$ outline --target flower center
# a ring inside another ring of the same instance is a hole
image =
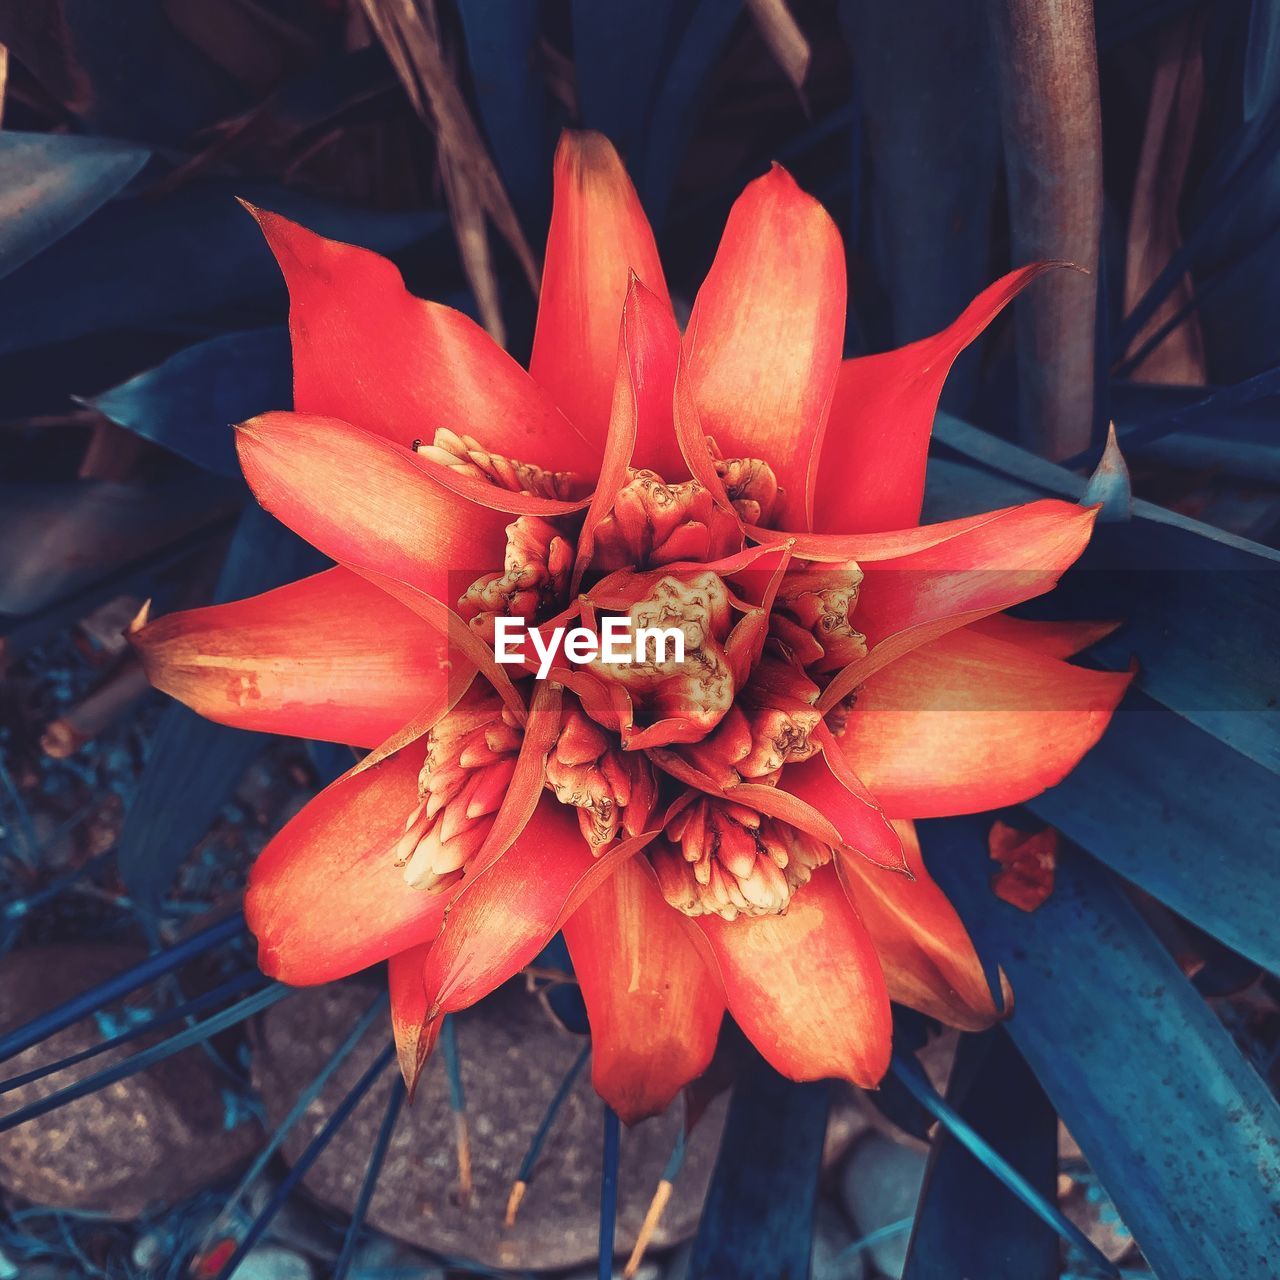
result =
[[[625,610],[632,634],[676,629],[684,636],[683,659],[677,659],[675,646],[642,646],[639,660],[613,664],[598,658],[590,669],[628,695],[639,719],[652,723],[675,722],[680,731],[667,740],[697,741],[710,731],[733,705],[734,689],[733,673],[725,647],[732,626],[728,588],[717,574],[709,570],[664,575],[655,582],[621,582],[621,589],[645,593]],[[629,745],[630,734],[623,733],[623,746]]]
[[[495,620],[499,617],[517,617],[529,622],[539,621],[558,610],[567,590],[573,558],[573,547],[549,522],[535,516],[521,516],[505,529],[507,541],[503,570],[484,575],[473,583],[459,600],[457,606],[460,616],[492,646],[495,642]]]
[[[457,600],[458,613],[492,647],[498,618],[519,618],[527,625],[576,615],[587,630],[599,633],[607,619],[625,619],[633,636],[679,631],[684,647],[637,644],[626,662],[598,656],[552,674],[564,684],[560,724],[545,764],[544,784],[560,803],[575,807],[583,837],[597,856],[618,840],[660,828],[646,851],[668,903],[689,915],[717,914],[727,919],[781,912],[833,850],[818,838],[719,793],[744,782],[775,786],[787,767],[818,752],[819,694],[833,673],[866,653],[865,639],[851,623],[863,574],[854,562],[760,570],[746,549],[744,526],[768,527],[780,493],[772,468],[759,459],[724,459],[712,445],[715,467],[734,512],[695,479],[671,483],[651,470],[631,469],[610,510],[594,528],[591,554],[576,602],[567,595],[583,513],[547,519],[521,515],[508,526],[503,567],[478,578]],[[514,772],[522,735],[495,692],[481,681],[428,733],[417,802],[395,854],[409,884],[433,892],[455,885],[485,841]],[[489,453],[471,437],[441,430],[421,454],[498,487],[559,499],[581,493],[577,478]],[[827,728],[840,732],[851,698],[827,715]],[[518,680],[528,676],[519,666],[507,668]],[[756,602],[772,599],[768,615]]]

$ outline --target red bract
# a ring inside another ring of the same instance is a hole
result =
[[[296,412],[266,414],[239,428],[242,469],[261,503],[340,566],[255,599],[160,619],[134,636],[154,682],[209,717],[234,725],[351,743],[373,751],[283,828],[253,868],[245,907],[265,971],[291,983],[319,983],[389,959],[394,1025],[407,1078],[420,1070],[441,1013],[470,1005],[526,965],[563,928],[592,1023],[596,1088],[629,1121],[659,1110],[709,1062],[726,1008],[777,1069],[797,1079],[837,1076],[871,1087],[889,1063],[891,998],[968,1029],[989,1024],[998,1014],[967,932],[923,865],[910,818],[979,811],[1025,800],[1062,778],[1100,736],[1129,679],[1067,664],[1099,628],[1017,621],[1000,612],[1051,589],[1088,542],[1094,512],[1052,499],[918,528],[928,436],[950,361],[1042,267],[1025,268],[992,285],[943,333],[888,354],[842,361],[846,277],[839,236],[828,215],[779,168],[750,185],[735,206],[684,335],[678,333],[650,229],[615,152],[596,135],[568,135],[557,156],[555,201],[531,370],[526,373],[464,316],[410,296],[390,263],[265,213],[257,215],[290,286]],[[495,619],[505,615],[549,633],[564,624],[600,629],[611,616],[681,628],[686,660],[556,662],[547,682],[494,660]]]

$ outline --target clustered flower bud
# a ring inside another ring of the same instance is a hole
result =
[[[866,638],[851,625],[850,617],[856,606],[863,573],[854,561],[841,564],[808,566],[788,571],[779,588],[771,617],[771,634],[787,648],[801,665],[818,675],[835,671],[864,656],[867,651]]]
[[[711,570],[664,575],[627,611],[633,635],[644,629],[679,629],[684,635],[684,661],[676,661],[673,645],[660,660],[656,648],[647,648],[640,659],[619,665],[598,659],[591,664],[592,671],[624,687],[647,723],[672,720],[680,726],[673,741],[693,741],[701,738],[720,721],[733,704],[734,680],[724,645],[731,627],[729,594],[722,580]]]
[[[670,904],[687,915],[715,914],[731,921],[740,915],[757,916],[783,913],[796,889],[810,880],[813,870],[831,860],[831,848],[799,829],[729,800],[689,793],[686,804],[670,817],[651,857],[663,894]]]
[[[721,456],[713,438],[707,437],[713,455],[716,474],[724,485],[728,498],[741,520],[748,525],[767,526],[782,492],[772,469],[766,461],[754,458],[740,458],[726,459]]]
[[[795,664],[768,653],[758,663],[745,687],[739,691],[736,701],[712,733],[698,743],[691,744],[682,752],[703,772],[724,786],[743,781],[775,783],[785,763],[807,760],[820,749],[811,736],[823,718],[816,706],[820,688]]]
[[[598,853],[622,831],[633,837],[645,829],[656,797],[652,767],[643,753],[625,751],[574,704],[565,712],[560,734],[545,766],[546,783],[561,803],[577,807],[581,831],[594,853]]]
[[[520,617],[529,622],[542,620],[560,608],[566,594],[573,558],[573,548],[549,522],[538,516],[519,516],[506,530],[507,541],[503,572],[484,575],[469,587],[457,603],[460,616],[490,644],[494,644],[494,621],[496,617]]]
[[[483,844],[512,777],[521,740],[520,729],[496,694],[478,684],[427,734],[425,759],[419,776],[419,803],[408,817],[405,832],[395,849],[395,863],[404,868],[404,879],[411,887],[437,893],[460,881],[467,864]]]
[[[446,428],[437,428],[429,445],[415,440],[413,449],[422,457],[446,467],[506,489],[552,499],[570,500],[584,487],[574,472],[553,472],[533,464],[514,460],[486,451],[478,440],[473,437],[456,433]]]
[[[654,471],[629,469],[627,482],[619,492],[612,510],[596,527],[592,563],[595,568],[607,571],[625,567],[652,568],[679,561],[714,561],[741,548],[741,531],[732,516],[715,504],[708,490],[696,479],[669,485]]]

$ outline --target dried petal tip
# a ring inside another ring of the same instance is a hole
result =
[[[714,503],[708,490],[696,480],[668,485],[655,471],[629,469],[627,483],[619,490],[612,511],[601,522],[595,532],[593,566],[606,571],[625,567],[652,568],[679,561],[714,561],[742,548],[741,532],[733,518]]]
[[[504,1225],[508,1227],[514,1226],[520,1206],[524,1198],[528,1185],[526,1181],[518,1179],[514,1182],[508,1199],[504,1220]]]
[[[534,464],[519,461],[486,451],[478,440],[468,435],[461,435],[446,428],[437,428],[430,444],[414,441],[414,450],[420,457],[472,477],[509,490],[557,500],[573,500],[585,487],[574,472],[552,472]]]
[[[396,864],[404,868],[404,879],[411,887],[433,892],[443,891],[461,879],[466,866],[484,842],[514,772],[521,736],[498,696],[488,687],[475,686],[427,735],[425,759],[419,777],[419,803],[406,820],[405,831],[395,849]]]
[[[152,601],[149,597],[141,606],[137,613],[127,627],[125,632],[126,636],[132,637],[144,628],[150,621],[150,614]]]
[[[544,620],[559,609],[565,598],[573,556],[572,546],[546,521],[536,516],[521,516],[506,528],[507,541],[503,571],[486,574],[471,585],[458,602],[458,613],[490,645],[494,645],[494,620],[498,617],[520,617],[531,623]]]
[[[561,803],[577,807],[581,831],[594,853],[598,853],[622,831],[629,837],[644,831],[656,797],[652,766],[642,754],[625,752],[617,740],[601,729],[575,706],[566,713],[560,735],[545,765],[546,783]]]
[[[814,869],[832,860],[831,848],[798,829],[734,802],[699,795],[669,819],[664,836],[654,846],[652,861],[664,896],[672,906],[692,917],[712,913],[731,921],[740,915],[759,916],[784,913],[796,888],[808,883]]]
[[[665,1177],[660,1180],[644,1217],[633,1248],[623,1272],[624,1280],[629,1280],[638,1274],[645,1255],[670,1200],[674,1188],[673,1183]]]

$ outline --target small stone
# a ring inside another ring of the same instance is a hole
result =
[[[457,1018],[457,1038],[469,1121],[474,1190],[469,1202],[459,1196],[454,1125],[445,1072],[439,1057],[426,1065],[415,1100],[403,1109],[367,1215],[371,1227],[442,1256],[460,1257],[493,1268],[545,1270],[579,1267],[597,1256],[603,1106],[591,1086],[589,1069],[581,1072],[551,1130],[514,1226],[504,1227],[504,1212],[513,1179],[549,1102],[583,1045],[552,1019],[538,999],[513,982]],[[312,1080],[377,993],[359,981],[303,990],[265,1012],[254,1028],[252,1070],[270,1127],[279,1123],[295,1101],[302,1082]],[[312,1196],[343,1213],[352,1212],[394,1078],[389,1070],[363,1099],[303,1180]],[[620,1253],[630,1249],[683,1122],[678,1106],[622,1132],[616,1244]],[[676,1189],[652,1243],[656,1252],[691,1235],[698,1222],[722,1132],[725,1098],[715,1101],[693,1131]],[[390,1038],[389,1019],[370,1032],[338,1069],[283,1143],[284,1159],[292,1163]]]
[[[314,1272],[312,1265],[306,1258],[288,1249],[274,1245],[264,1245],[252,1248],[232,1274],[231,1280],[313,1280]]]
[[[23,1198],[49,1207],[92,1212],[114,1219],[128,1219],[191,1196],[242,1164],[261,1142],[257,1123],[242,1123],[227,1131],[221,1081],[198,1046],[9,1131],[0,1144],[0,1186]],[[71,944],[18,950],[0,960],[0,1033],[6,1032],[144,958],[142,951],[105,944]],[[153,1042],[145,1038],[15,1089],[0,1102],[3,1114],[18,1110],[135,1053]],[[105,1037],[96,1019],[88,1017],[42,1041],[6,1063],[6,1074],[19,1074],[95,1046]]]
[[[831,1099],[824,1144],[822,1164],[825,1170],[840,1161],[853,1145],[873,1125],[869,1113],[871,1109],[865,1101],[863,1092],[844,1082],[832,1081],[830,1085]]]
[[[425,1255],[386,1237],[374,1236],[358,1246],[347,1280],[387,1280],[391,1276],[397,1280],[446,1280],[446,1272]]]
[[[849,1252],[849,1247],[854,1241],[854,1232],[845,1218],[836,1208],[823,1201],[818,1204],[815,1220],[809,1280],[863,1280],[866,1268],[866,1251]]]
[[[1060,1161],[1064,1164],[1069,1164],[1073,1162],[1084,1162],[1083,1154],[1074,1138],[1063,1123],[1059,1119],[1058,1128],[1058,1151]]]
[[[944,1027],[931,1037],[915,1054],[935,1091],[945,1097],[961,1034],[953,1028]]]
[[[921,1151],[895,1143],[880,1133],[868,1134],[854,1146],[840,1177],[843,1206],[856,1226],[857,1236],[862,1237],[913,1217],[922,1185],[927,1157]],[[910,1235],[908,1226],[866,1249],[875,1266],[892,1280],[900,1280]]]

